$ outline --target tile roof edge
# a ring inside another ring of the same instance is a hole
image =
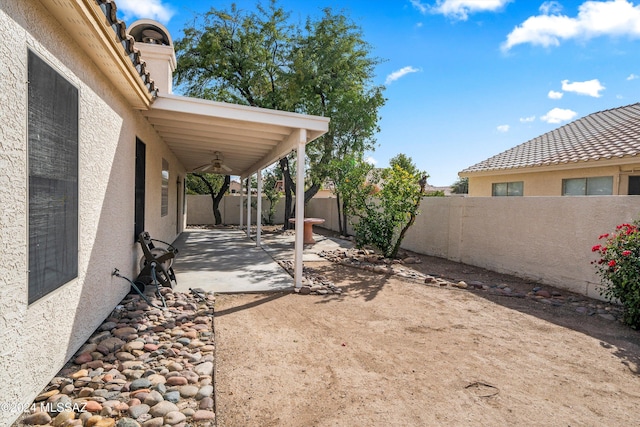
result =
[[[139,50],[135,46],[135,42],[134,38],[126,33],[126,23],[117,18],[117,5],[115,0],[94,0],[103,12],[109,24],[115,33],[123,48],[125,53],[129,58],[132,64],[137,71],[142,82],[151,96],[152,100],[156,100],[159,90],[155,87],[155,83],[146,69],[146,63],[141,58]]]

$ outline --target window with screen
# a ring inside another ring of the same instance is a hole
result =
[[[563,179],[563,188],[562,195],[567,196],[601,195],[612,195],[613,191],[613,176],[608,176],[606,177],[593,177],[585,178]]]
[[[523,181],[515,182],[493,183],[492,186],[492,196],[523,196]]]
[[[162,161],[162,173],[161,196],[161,216],[165,216],[168,215],[168,210],[169,188],[169,165],[167,160],[163,158]]]
[[[32,303],[77,277],[78,271],[78,158],[79,136],[79,90],[36,54],[28,51],[28,115],[29,207],[28,211],[29,261],[28,302]]]

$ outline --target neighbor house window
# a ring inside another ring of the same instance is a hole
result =
[[[29,264],[28,285],[28,302],[33,303],[78,276],[78,167],[79,127],[79,90],[33,52],[28,51],[28,202],[28,260]]]
[[[162,173],[161,196],[161,216],[165,216],[168,215],[168,210],[169,188],[169,166],[168,161],[163,158],[162,161]]]
[[[492,185],[492,196],[523,196],[523,187],[524,185],[522,181],[516,182],[494,183]]]
[[[613,183],[613,179],[612,175],[607,177],[593,177],[585,178],[563,179],[563,186],[562,195],[569,196],[600,195],[612,195]]]

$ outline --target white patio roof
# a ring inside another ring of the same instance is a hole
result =
[[[224,174],[237,175],[244,179],[258,170],[267,167],[297,148],[299,141],[299,130],[304,130],[306,135],[306,144],[326,133],[328,129],[329,118],[280,111],[212,101],[175,95],[159,94],[148,111],[141,111],[189,172],[211,161],[217,151],[222,154],[224,165],[231,169]]]

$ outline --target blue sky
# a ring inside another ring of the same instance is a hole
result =
[[[325,6],[344,12],[363,29],[365,39],[372,45],[373,55],[383,60],[376,70],[375,84],[385,84],[387,102],[381,111],[381,130],[377,136],[378,147],[370,155],[377,166],[385,167],[393,156],[403,153],[411,157],[419,168],[428,171],[431,185],[449,185],[455,181],[460,170],[590,113],[637,102],[640,94],[640,1],[624,0],[572,1],[499,0],[341,0],[279,0],[280,6],[291,12],[291,19],[302,23],[307,16],[318,15]],[[212,8],[228,8],[232,2],[216,0],[117,0],[120,16],[128,25],[138,18],[151,18],[162,22],[169,30],[174,40],[182,37],[182,29],[193,21],[195,16]],[[254,9],[256,0],[234,2],[242,9]]]

